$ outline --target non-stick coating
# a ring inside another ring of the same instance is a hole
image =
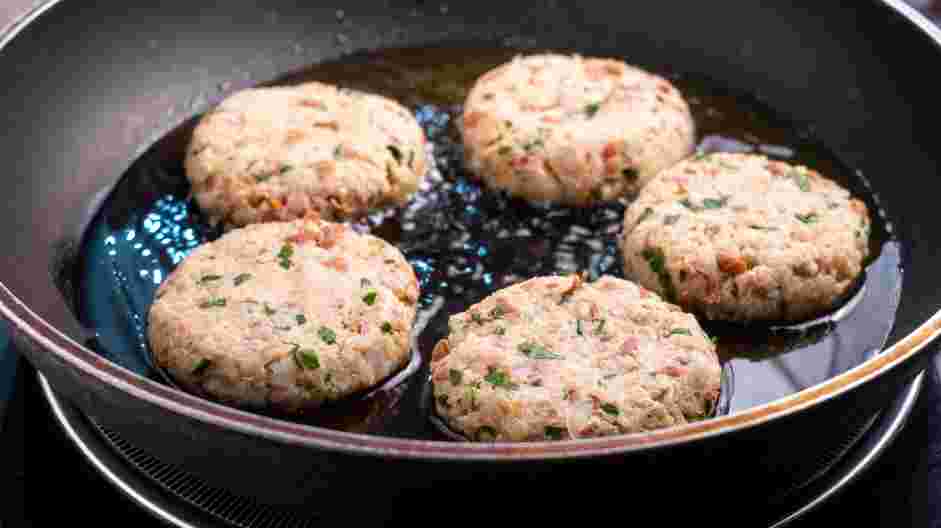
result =
[[[937,43],[896,12],[879,2],[832,2],[811,7],[767,1],[617,3],[599,2],[464,2],[457,4],[394,1],[385,3],[350,0],[340,7],[286,2],[164,3],[144,5],[62,2],[30,24],[1,54],[2,79],[0,152],[6,153],[7,207],[0,212],[4,250],[0,257],[0,279],[28,308],[79,343],[89,336],[76,322],[60,287],[89,215],[133,159],[157,137],[235,88],[356,49],[471,41],[629,57],[633,62],[708,76],[759,95],[773,107],[800,122],[813,123],[815,134],[849,165],[861,169],[884,204],[906,250],[902,300],[890,345],[911,332],[941,307],[941,231],[934,229],[941,152],[935,139],[941,108],[929,74],[941,58]],[[529,489],[541,502],[559,492],[552,483],[578,483],[603,470],[631,471],[633,484],[681,473],[693,476],[671,481],[678,491],[698,490],[702,499],[723,483],[768,482],[739,492],[759,496],[773,483],[809,471],[807,453],[839,438],[864,420],[928,359],[927,349],[849,393],[743,431],[708,437],[684,446],[550,463],[538,462],[472,467],[454,461],[431,463],[406,458],[386,460],[279,441],[276,434],[257,436],[251,429],[231,430],[201,418],[184,417],[181,408],[130,397],[128,385],[81,372],[49,349],[44,337],[21,326],[13,332],[25,354],[66,394],[100,419],[172,461],[243,493],[291,504],[313,499],[328,485],[337,493],[360,491],[363,475],[390,500],[439,480],[464,494],[485,490]],[[618,500],[612,490],[586,491],[572,489],[570,498]],[[278,460],[278,479],[243,478],[254,471],[271,474],[272,460]],[[8,301],[8,315],[27,317],[25,310]],[[114,368],[83,356],[93,369]],[[127,383],[150,390],[130,377]]]

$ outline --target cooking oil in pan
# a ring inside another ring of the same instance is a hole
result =
[[[351,56],[339,62],[317,65],[269,83],[286,84],[318,80],[385,94],[411,107],[433,146],[434,164],[419,192],[402,208],[377,213],[355,225],[399,246],[419,276],[422,330],[413,341],[416,355],[408,371],[376,390],[330,407],[302,421],[350,431],[420,438],[446,438],[430,424],[426,382],[430,350],[447,331],[447,316],[461,311],[498,289],[536,275],[586,271],[592,279],[604,274],[622,275],[617,241],[625,207],[622,202],[586,209],[529,205],[483,188],[464,165],[462,148],[455,126],[466,93],[476,76],[515,55],[511,49],[397,49]],[[728,91],[713,82],[660,72],[670,77],[689,100],[700,137],[700,149],[759,153],[812,167],[840,182],[866,201],[873,213],[872,257],[859,287],[843,307],[823,319],[794,326],[703,324],[708,333],[717,336],[724,365],[723,412],[734,411],[769,402],[811,386],[855,366],[881,349],[892,326],[901,282],[900,253],[864,181],[841,163],[823,146],[753,98]],[[79,317],[97,335],[93,346],[106,357],[141,374],[168,382],[152,365],[145,335],[146,316],[156,288],[193,248],[218,236],[191,199],[181,160],[195,117],[160,140],[126,172],[86,233],[76,279]]]

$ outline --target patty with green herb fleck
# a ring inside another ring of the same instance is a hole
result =
[[[148,335],[155,363],[165,369],[176,381],[189,390],[240,407],[301,413],[376,385],[404,365],[410,356],[410,334],[417,307],[418,285],[414,271],[395,247],[376,237],[355,233],[349,226],[310,219],[259,224],[236,229],[194,250],[160,286],[149,312]]]
[[[718,399],[722,371],[713,344],[693,316],[633,283],[608,276],[587,284],[579,275],[534,278],[498,291],[465,312],[450,316],[448,337],[436,345],[431,366],[436,412],[456,431],[476,441],[525,441],[569,439],[639,432],[687,423],[710,416]]]
[[[661,173],[645,187],[626,212],[621,243],[626,276],[688,309],[714,320],[751,321],[797,321],[819,316],[838,305],[860,275],[869,249],[870,222],[866,205],[845,189],[810,168],[751,154],[716,153],[696,156]]]
[[[213,223],[222,222],[230,226],[241,226],[264,221],[296,219],[314,211],[327,220],[356,218],[378,207],[403,204],[417,188],[426,170],[425,137],[412,113],[396,102],[384,97],[313,82],[295,86],[248,89],[231,95],[203,117],[195,129],[186,154],[185,168],[197,202]]]
[[[692,153],[695,139],[694,124],[687,104],[680,92],[667,80],[617,60],[553,54],[520,56],[480,77],[469,93],[460,124],[468,165],[490,186],[528,200],[582,206],[615,200],[638,190],[657,173]]]

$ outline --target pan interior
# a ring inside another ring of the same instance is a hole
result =
[[[332,407],[303,421],[349,431],[414,438],[445,439],[428,421],[427,361],[434,343],[447,333],[447,316],[461,311],[500,288],[536,275],[587,271],[592,279],[604,274],[622,276],[618,242],[625,202],[587,209],[533,206],[484,189],[464,167],[462,149],[454,123],[467,90],[478,75],[513,56],[513,49],[451,48],[394,49],[355,55],[287,75],[268,84],[287,84],[316,79],[391,96],[413,109],[433,146],[434,164],[420,192],[403,208],[376,213],[355,226],[397,244],[417,272],[422,290],[420,320],[425,324],[413,343],[421,364],[407,381]],[[807,132],[747,93],[653,64],[640,65],[670,78],[687,97],[695,116],[701,151],[750,151],[809,166],[841,183],[867,202],[873,217],[872,255],[861,283],[843,306],[820,320],[792,326],[703,324],[708,333],[717,337],[724,362],[724,406],[730,413],[769,402],[816,384],[857,365],[881,349],[892,328],[901,282],[900,248],[866,181]],[[105,357],[141,375],[165,381],[150,360],[146,336],[146,316],[156,288],[191,250],[221,233],[209,226],[191,198],[181,162],[196,116],[157,142],[125,173],[85,233],[74,275],[78,314],[82,324],[96,333],[91,347]]]

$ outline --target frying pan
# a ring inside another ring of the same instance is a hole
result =
[[[941,60],[941,34],[928,22],[897,1],[819,3],[813,6],[771,1],[660,2],[637,4],[601,2],[483,2],[348,1],[332,6],[275,1],[262,4],[234,1],[138,4],[51,2],[40,5],[5,34],[0,63],[6,207],[1,210],[0,313],[9,321],[17,348],[64,395],[99,423],[166,462],[179,465],[213,485],[273,505],[359,520],[388,518],[406,510],[444,516],[444,521],[506,522],[511,519],[552,519],[562,511],[629,516],[641,511],[675,518],[713,514],[705,509],[765,503],[814,476],[930,360],[941,325],[941,232],[933,227],[941,160],[935,137],[941,111],[929,74]],[[123,172],[153,141],[233,90],[360,49],[425,46],[446,47],[470,42],[518,48],[570,49],[589,54],[631,57],[631,61],[709,77],[761,96],[769,105],[798,122],[811,123],[813,134],[848,165],[866,176],[898,239],[904,271],[895,322],[883,350],[845,372],[784,398],[698,423],[648,433],[588,440],[512,445],[425,441],[341,432],[235,410],[190,395],[136,373],[96,353],[89,345],[95,334],[76,317],[73,269],[86,227]],[[343,506],[350,497],[359,508]]]

